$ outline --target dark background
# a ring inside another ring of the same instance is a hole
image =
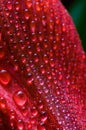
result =
[[[62,2],[68,10],[73,19],[77,29],[79,33],[80,37],[81,38],[83,47],[86,52],[86,0],[61,0]]]

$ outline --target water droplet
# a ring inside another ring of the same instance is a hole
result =
[[[36,124],[36,119],[32,118],[30,121],[32,125]]]
[[[27,98],[23,91],[19,90],[21,91],[16,92],[14,95],[14,100],[18,106],[24,106],[27,101]]]
[[[29,20],[30,16],[31,15],[27,12],[26,11],[24,15],[26,20]]]
[[[38,106],[39,110],[42,110],[44,106],[43,105],[42,101],[40,99],[39,102]]]
[[[36,10],[39,11],[41,10],[41,6],[40,6],[39,2],[36,2]]]
[[[12,5],[9,1],[7,4],[7,8],[10,10],[12,10]]]
[[[35,25],[35,21],[32,21],[30,25],[31,29],[31,32],[34,33],[35,33],[36,28]]]
[[[20,7],[20,3],[18,1],[15,3],[15,7],[16,11],[19,11]]]
[[[18,120],[18,125],[17,123],[18,130],[24,130],[24,122],[23,124],[22,120]]]
[[[28,116],[27,115],[29,111],[27,107],[25,106],[23,106],[22,109],[22,113],[24,116]]]
[[[0,70],[0,82],[4,85],[9,85],[7,84],[11,81],[11,77],[9,73],[5,70]]]
[[[10,110],[9,112],[10,122],[11,129],[14,130],[15,128],[15,122],[16,118],[15,111],[14,110]]]
[[[45,123],[47,120],[47,115],[42,115],[41,118],[42,123]]]
[[[4,56],[5,55],[5,51],[4,51],[2,46],[0,46],[0,58],[1,60]]]
[[[15,118],[15,113],[12,109],[10,112],[10,120],[14,120]]]
[[[45,127],[40,125],[39,127],[38,125],[38,130],[46,130],[46,128]]]
[[[32,7],[32,2],[29,0],[27,0],[26,3],[27,7],[30,8]]]
[[[4,98],[2,97],[0,97],[0,109],[5,110],[6,108],[6,102]]]
[[[16,63],[14,66],[14,71],[18,71],[19,69],[18,65]]]
[[[30,85],[33,83],[33,77],[30,77],[30,75],[27,81],[27,84]]]
[[[35,109],[33,109],[32,112],[32,116],[35,117],[38,115],[38,111]]]
[[[31,130],[32,125],[31,125],[29,121],[28,125],[28,129]]]

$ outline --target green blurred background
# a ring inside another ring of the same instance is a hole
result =
[[[80,37],[81,38],[83,47],[86,52],[86,0],[62,0],[63,3],[69,11],[69,12],[71,15],[73,19],[77,29],[79,33]]]

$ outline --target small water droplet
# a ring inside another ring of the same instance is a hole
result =
[[[32,6],[32,2],[30,0],[26,0],[26,4],[28,8],[31,8]]]
[[[19,69],[18,65],[16,63],[14,66],[14,71],[18,71]]]
[[[26,12],[25,13],[24,15],[26,20],[29,20],[30,16],[30,14]]]
[[[41,8],[38,2],[36,5],[36,10],[39,11],[41,10]]]
[[[22,109],[22,113],[24,116],[28,116],[27,115],[29,111],[29,109],[25,106],[23,106]]]
[[[12,5],[9,1],[7,4],[7,8],[10,10],[12,10]]]
[[[35,117],[38,115],[38,111],[35,109],[33,109],[32,112],[32,116]]]
[[[19,11],[20,7],[20,3],[18,1],[15,3],[15,7],[16,11]]]
[[[9,85],[7,84],[11,81],[11,77],[9,73],[5,70],[0,70],[0,82],[4,85]]]
[[[0,46],[0,59],[2,59],[4,57],[5,53],[5,52],[2,46]]]
[[[29,86],[33,83],[33,79],[34,80],[32,76],[27,76],[29,77],[27,81],[27,83]]]
[[[41,118],[42,123],[45,123],[47,120],[47,115],[42,115]]]
[[[32,125],[36,124],[36,119],[32,118],[30,121]]]
[[[18,120],[18,125],[17,123],[18,130],[24,130],[24,122],[23,124],[22,120]]]
[[[0,97],[0,109],[5,110],[6,108],[6,102],[4,98],[2,97]]]
[[[45,127],[40,125],[40,127],[39,125],[37,130],[46,130],[46,128]]]
[[[43,105],[42,101],[40,99],[39,102],[38,106],[39,110],[42,110],[44,106]]]
[[[27,101],[27,98],[24,92],[20,90],[21,91],[16,92],[14,95],[14,100],[18,106],[24,106]]]
[[[10,112],[10,120],[14,120],[15,118],[15,113],[12,109]]]
[[[31,130],[32,126],[30,122],[28,124],[28,129]]]

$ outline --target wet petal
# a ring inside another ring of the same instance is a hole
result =
[[[10,74],[0,74],[1,91],[0,92],[1,96],[7,103],[9,108],[15,111],[17,117],[19,111],[20,115],[16,121],[17,129],[21,130],[22,129],[27,130],[27,122],[29,123],[28,128],[33,130],[37,129],[38,130],[50,130],[54,129],[61,130],[84,130],[86,127],[85,119],[86,107],[86,100],[85,102],[86,94],[86,55],[81,45],[81,42],[78,35],[75,27],[70,16],[59,0],[47,0],[49,1],[34,0],[36,1],[30,0],[21,1],[17,0],[13,0],[5,1],[1,0],[0,5],[1,3],[0,14],[0,47],[4,49],[0,49],[0,60],[1,66]],[[27,104],[27,109],[29,109],[28,116],[24,117],[26,114],[26,110],[23,116],[20,107],[26,109],[20,106]],[[4,83],[10,88],[4,87]],[[4,114],[9,116],[8,112]],[[15,86],[15,82],[17,82],[17,86]],[[32,113],[33,116],[31,116],[31,109]]]

